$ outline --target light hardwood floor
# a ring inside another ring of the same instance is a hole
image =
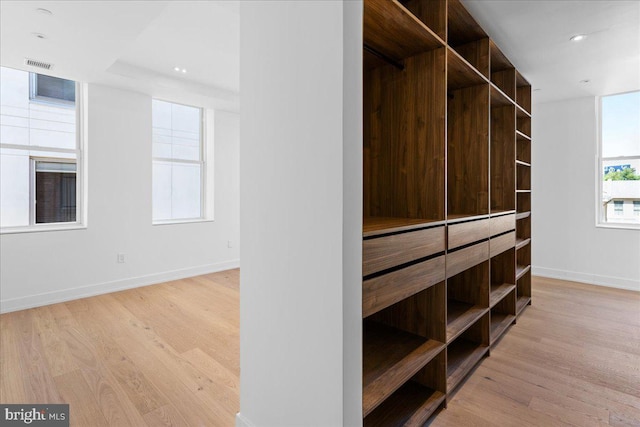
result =
[[[234,426],[234,414],[239,410],[239,271],[232,270],[219,273],[2,315],[0,321],[0,402],[5,403],[70,403],[72,426]],[[430,426],[640,426],[640,294],[562,281],[535,278],[533,284],[533,303],[469,378],[450,403],[432,422]]]

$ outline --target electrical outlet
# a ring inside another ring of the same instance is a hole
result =
[[[232,248],[233,246],[233,244],[231,240],[228,240],[228,245],[227,243],[228,248]]]
[[[117,263],[125,263],[125,254],[123,253],[118,253],[117,256]]]

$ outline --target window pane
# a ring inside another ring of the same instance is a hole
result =
[[[62,100],[70,102],[75,102],[75,83],[74,81],[38,74],[36,74],[35,83],[36,81],[36,88],[35,92],[36,96],[44,97]]]
[[[172,217],[176,219],[201,218],[201,200],[201,191],[200,187],[201,183],[200,165],[186,164],[174,164],[172,170]]]
[[[36,223],[76,222],[76,173],[67,171],[61,172],[40,172],[39,162],[36,162],[36,170],[35,189]],[[49,168],[56,170],[55,163],[50,162],[42,163],[45,165],[54,166]],[[68,163],[57,163],[60,169],[67,168]],[[75,163],[70,165],[75,167]],[[48,168],[41,168],[44,170]]]
[[[169,163],[155,162],[153,164],[153,182],[152,186],[153,220],[168,220],[172,218],[171,211],[171,191],[172,187],[171,180],[171,166]]]
[[[201,157],[201,109],[193,107],[161,101],[152,100],[152,122],[153,156],[157,158],[198,161]]]
[[[16,150],[1,149],[0,154],[0,218],[2,227],[23,226],[29,225],[29,209],[30,205],[29,196],[29,186],[30,160],[27,153]]]

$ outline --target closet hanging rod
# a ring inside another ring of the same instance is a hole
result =
[[[366,44],[363,45],[364,50],[378,57],[388,63],[392,65],[402,71],[404,70],[404,65],[401,63],[387,56]]]

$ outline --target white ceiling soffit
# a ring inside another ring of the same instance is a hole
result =
[[[534,89],[539,89],[533,93],[533,103],[540,103],[586,96],[598,96],[624,92],[640,89],[640,1],[612,0],[608,1],[586,0],[523,0],[515,1],[493,0],[462,0],[465,6],[505,54],[531,83]],[[586,34],[587,38],[576,43],[568,39],[577,34]]]
[[[239,1],[193,1],[189,0],[167,1],[97,1],[93,0],[59,1],[9,1],[1,0],[0,38],[1,50],[0,63],[4,66],[35,71],[24,64],[25,57],[54,64],[54,68],[46,74],[92,83],[106,84],[186,103],[194,103],[206,107],[237,111],[239,107]],[[50,10],[51,14],[40,13],[38,7]],[[176,66],[188,71],[184,73],[173,71]],[[46,39],[37,38],[33,33],[45,34]]]
[[[12,1],[1,0],[0,5],[0,63],[4,66],[29,70],[24,63],[24,57],[54,64],[54,68],[48,74],[65,78],[84,81],[93,81],[116,60],[123,50],[135,41],[141,31],[162,12],[166,6],[165,2],[142,1]],[[39,12],[38,7],[51,11],[51,15]],[[43,39],[34,36],[35,33],[44,34]]]

